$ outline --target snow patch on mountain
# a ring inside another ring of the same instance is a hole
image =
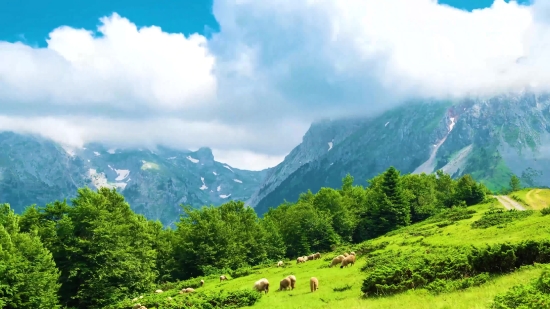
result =
[[[226,168],[232,172],[235,172],[227,165],[223,165],[224,168]]]
[[[227,195],[219,195],[220,198],[225,199],[231,196],[231,194]]]
[[[191,157],[192,156],[187,156],[186,158],[193,163],[195,163],[195,164],[199,162],[199,160]]]
[[[203,190],[208,189],[208,188],[205,183],[204,181],[204,177],[200,177],[201,179],[202,185],[199,189]]]
[[[130,173],[130,170],[118,169],[113,170],[117,173],[117,178],[114,180],[119,181],[121,181],[128,177]]]
[[[244,183],[240,180],[238,179],[234,179],[232,180],[238,183]]]

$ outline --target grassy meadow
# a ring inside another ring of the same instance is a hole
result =
[[[512,198],[519,197],[517,201],[524,205],[526,209],[540,210],[546,207],[550,206],[550,189],[540,189],[523,189],[519,191],[514,192],[508,195]]]
[[[255,281],[266,277],[270,283],[270,291],[248,308],[267,308],[271,309],[286,308],[348,308],[439,308],[491,308],[491,303],[497,294],[502,294],[518,284],[526,284],[540,276],[544,265],[540,264],[526,265],[518,268],[514,271],[501,274],[490,274],[489,279],[481,284],[439,293],[422,288],[413,289],[385,296],[363,295],[362,285],[369,272],[384,265],[381,256],[399,256],[408,254],[429,255],[448,248],[472,245],[482,247],[488,244],[516,243],[527,240],[550,240],[550,216],[545,216],[539,211],[527,211],[525,216],[501,221],[491,219],[483,228],[473,228],[472,223],[482,219],[485,213],[494,212],[504,207],[494,200],[489,203],[468,207],[468,215],[464,215],[460,218],[436,216],[420,223],[391,232],[381,237],[348,247],[338,248],[334,252],[322,253],[321,259],[296,264],[296,260],[284,260],[284,266],[268,265],[254,267],[245,275],[220,282],[218,274],[189,280],[164,287],[164,293],[144,295],[141,303],[157,304],[146,308],[172,308],[166,298],[172,297],[174,301],[182,298],[193,297],[221,291],[251,290]],[[544,199],[550,200],[550,190],[533,189],[515,192],[535,210],[546,207]],[[341,269],[338,265],[329,269],[330,262],[333,257],[353,250],[358,253],[356,265]],[[297,280],[295,290],[278,291],[279,281],[290,274],[296,276]],[[200,282],[201,278],[205,280],[205,286],[196,288],[195,295],[177,293],[192,281]],[[319,288],[315,293],[310,293],[309,280],[313,275],[319,279]],[[129,299],[112,308],[131,308],[135,303]]]

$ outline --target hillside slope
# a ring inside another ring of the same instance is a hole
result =
[[[467,99],[455,102],[412,103],[374,117],[362,119],[353,131],[329,151],[302,165],[287,177],[282,177],[272,182],[280,184],[254,205],[258,213],[262,214],[270,207],[275,207],[285,200],[295,201],[300,193],[311,189],[314,193],[322,187],[338,187],[343,177],[349,172],[356,180],[365,181],[392,165],[404,173],[431,173],[438,169],[457,177],[464,174],[470,174],[493,190],[507,189],[509,179],[512,173],[520,176],[523,184],[529,186],[550,186],[550,154],[547,149],[550,144],[550,97],[523,93],[515,95],[504,95],[488,99]],[[275,169],[283,169],[287,162],[283,162]],[[325,139],[329,140],[331,136],[326,134]]]
[[[513,246],[525,241],[540,244],[541,251],[548,247],[550,216],[545,216],[538,212],[526,212],[524,217],[513,217],[515,212],[497,212],[505,209],[496,199],[491,202],[445,213],[420,223],[391,232],[384,236],[350,247],[339,248],[336,252],[322,253],[321,259],[299,264],[294,260],[285,260],[283,268],[275,265],[257,266],[240,276],[221,282],[218,274],[163,286],[163,294],[146,294],[139,302],[149,308],[169,308],[158,304],[179,303],[190,297],[202,297],[221,291],[251,290],[254,283],[261,278],[267,278],[270,283],[270,291],[251,307],[258,308],[403,308],[491,308],[491,304],[496,296],[519,284],[526,284],[539,277],[543,268],[540,264],[524,266],[530,258],[518,253],[509,262],[520,266],[511,272],[502,274],[497,271],[489,271],[490,275],[472,275],[475,280],[466,276],[459,279],[446,279],[435,284],[423,284],[418,288],[403,292],[389,293],[396,295],[378,297],[371,295],[364,297],[361,291],[364,287],[366,278],[382,280],[383,271],[391,270],[392,264],[407,261],[411,263],[408,267],[417,267],[420,261],[441,261],[443,266],[461,259],[446,260],[445,255],[457,254],[459,249],[474,246],[483,251],[487,244],[499,249],[500,244],[507,243]],[[332,258],[342,253],[353,251],[359,253],[356,264],[346,268],[328,267]],[[296,275],[296,289],[289,291],[277,291],[280,280],[289,275]],[[309,280],[312,275],[319,279],[319,290],[314,293],[310,293]],[[179,294],[179,289],[195,286],[196,295]],[[386,279],[388,285],[394,284],[398,287],[401,276],[396,273],[395,277]],[[129,308],[135,303],[129,299],[111,308]],[[198,282],[202,279],[206,281],[204,287],[198,287]],[[453,269],[450,265],[445,276],[450,276]],[[538,253],[547,264],[550,260]],[[493,261],[505,262],[505,259],[498,258]],[[457,269],[464,269],[464,264]]]
[[[74,197],[77,189],[84,186],[92,188],[106,187],[115,188],[121,192],[134,210],[151,219],[160,219],[166,226],[180,219],[180,204],[188,204],[196,207],[211,204],[218,205],[230,200],[246,200],[256,191],[268,170],[256,172],[236,169],[226,164],[215,161],[210,148],[202,148],[196,151],[181,151],[159,147],[155,150],[139,149],[109,149],[99,144],[89,144],[80,149],[71,149],[42,138],[5,132],[0,134],[0,202],[9,203],[17,212],[21,212],[23,208],[32,204],[44,205],[55,200]]]

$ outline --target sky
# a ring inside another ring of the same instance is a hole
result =
[[[321,118],[377,113],[405,103],[408,98],[441,98],[490,95],[532,87],[542,91],[550,89],[550,1],[541,0],[512,2],[501,0],[369,0],[207,0],[124,1],[120,0],[69,1],[5,0],[0,2],[0,130],[39,134],[71,147],[79,147],[88,142],[100,142],[116,147],[139,147],[159,145],[184,149],[212,148],[216,159],[239,168],[257,170],[277,165],[299,142],[313,120]]]

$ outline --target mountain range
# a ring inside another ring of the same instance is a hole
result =
[[[393,165],[403,173],[431,173],[439,169],[456,177],[468,173],[494,191],[507,187],[512,174],[518,175],[525,186],[549,186],[550,179],[550,96],[524,92],[485,98],[471,98],[452,101],[413,101],[377,115],[314,122],[299,144],[277,166],[261,171],[240,170],[215,160],[209,147],[194,151],[183,151],[160,147],[153,149],[111,149],[95,143],[74,150],[43,138],[9,132],[0,133],[0,202],[9,202],[18,212],[30,204],[44,204],[56,200],[74,196],[78,187],[116,187],[125,197],[135,211],[168,224],[176,223],[181,212],[180,203],[198,207],[205,205],[217,205],[232,199],[245,201],[261,215],[271,207],[275,207],[285,201],[296,201],[300,193],[310,190],[315,192],[324,186],[339,187],[344,176],[350,173],[358,184],[368,185],[367,180]]]

